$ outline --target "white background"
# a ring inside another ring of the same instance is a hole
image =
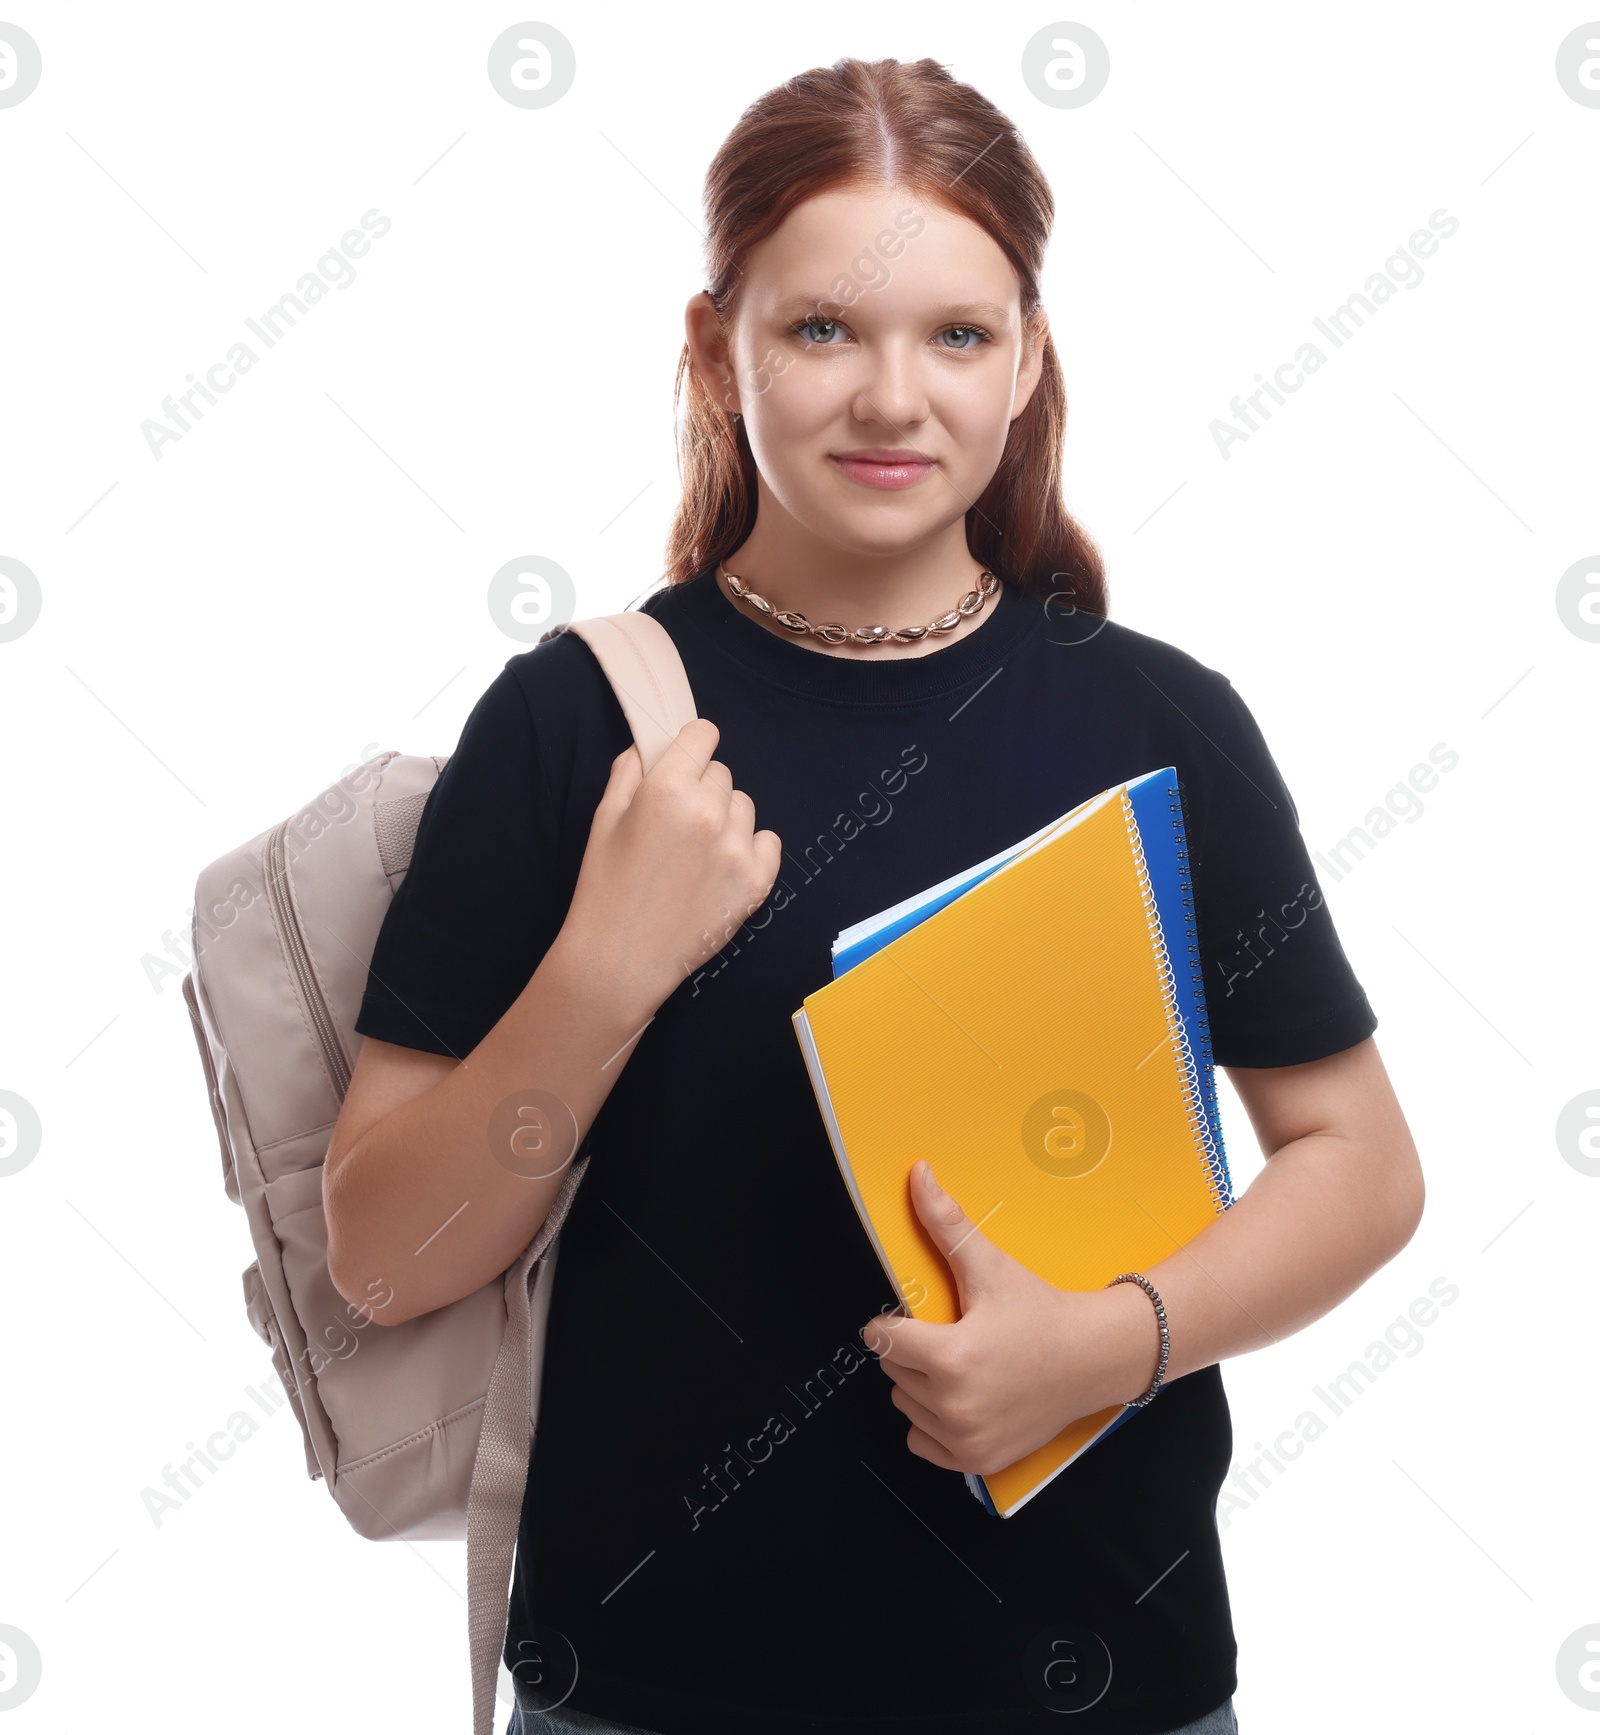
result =
[[[1600,114],[1559,87],[1556,48],[1589,14],[1537,0],[1505,5],[963,7],[925,3],[835,8],[566,8],[543,14],[577,49],[576,83],[549,109],[511,107],[487,79],[489,42],[528,14],[482,6],[12,7],[44,56],[38,90],[0,115],[1,551],[37,574],[43,614],[0,653],[6,935],[0,1078],[42,1117],[40,1157],[0,1183],[0,1300],[7,1326],[1,1617],[40,1646],[45,1677],[4,1735],[64,1735],[148,1714],[170,1729],[466,1729],[464,1547],[363,1542],[305,1473],[297,1424],[284,1409],[159,1528],[141,1498],[270,1371],[239,1298],[249,1233],[222,1188],[214,1133],[176,975],[153,987],[145,960],[186,927],[198,869],[311,797],[376,744],[445,754],[472,702],[519,646],[489,618],[488,578],[516,556],[543,554],[573,574],[583,615],[622,608],[655,584],[675,489],[671,389],[686,299],[703,284],[698,202],[704,167],[746,103],[791,74],[845,55],[941,60],[1016,120],[1054,186],[1059,216],[1044,288],[1069,387],[1068,501],[1106,552],[1113,616],[1229,674],[1273,747],[1313,851],[1336,844],[1442,741],[1460,762],[1357,867],[1322,880],[1428,1174],[1428,1212],[1411,1245],[1336,1311],[1283,1344],[1225,1365],[1241,1465],[1442,1276],[1460,1296],[1225,1532],[1245,1735],[1600,1729],[1558,1687],[1557,1649],[1599,1616],[1592,1293],[1600,1182],[1562,1159],[1556,1116],[1599,1081],[1590,898],[1599,651],[1557,613],[1559,575],[1599,549],[1594,326]],[[357,269],[184,437],[153,458],[140,429],[375,206],[393,221]],[[1442,207],[1460,230],[1269,422],[1223,459],[1208,428]],[[1021,77],[1023,44],[1060,18],[1092,25],[1111,50],[1110,83],[1079,110],[1041,104]],[[1223,1084],[1236,1188],[1259,1169],[1247,1120]]]

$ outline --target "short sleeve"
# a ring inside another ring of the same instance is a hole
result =
[[[1341,945],[1299,827],[1297,809],[1254,718],[1231,684],[1225,682],[1221,703],[1212,710],[1187,773],[1186,814],[1193,822],[1190,847],[1197,931],[1213,1059],[1220,1066],[1263,1067],[1305,1063],[1351,1047],[1372,1035],[1378,1021]]]
[[[389,906],[376,942],[355,1031],[403,1046],[464,1058],[489,1032],[527,984],[565,917],[568,898],[558,883],[558,857],[534,724],[519,678],[508,666],[483,693],[463,726],[458,745],[430,791],[420,818],[409,868]]]

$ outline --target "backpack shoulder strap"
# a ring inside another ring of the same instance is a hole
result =
[[[538,1234],[504,1279],[506,1323],[486,1395],[470,1485],[467,1512],[469,1649],[473,1690],[473,1735],[492,1735],[497,1711],[495,1693],[515,1549],[527,1479],[531,1436],[537,1422],[544,1340],[560,1226],[590,1159],[586,1156],[569,1171]],[[615,691],[648,772],[697,712],[687,675],[671,636],[655,617],[637,610],[574,621],[566,626],[589,646]]]
[[[698,715],[686,672],[670,634],[654,616],[635,609],[621,613],[571,621],[565,629],[585,640],[614,689],[637,743],[646,773],[674,740],[679,730]]]

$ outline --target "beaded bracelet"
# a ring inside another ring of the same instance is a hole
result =
[[[1118,1283],[1130,1281],[1138,1284],[1152,1300],[1157,1314],[1161,1345],[1157,1369],[1151,1385],[1142,1395],[1131,1401],[1123,1401],[1123,1408],[1143,1407],[1152,1400],[1160,1388],[1168,1362],[1170,1345],[1166,1313],[1161,1297],[1149,1280],[1139,1273],[1127,1272],[1114,1278],[1104,1287],[1109,1288]]]

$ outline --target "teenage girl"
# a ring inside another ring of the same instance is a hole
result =
[[[519,1697],[510,1729],[714,1735],[1017,1735],[1071,1725],[1078,1735],[1232,1735],[1237,1654],[1215,1514],[1233,1443],[1219,1363],[1286,1337],[1330,1310],[1406,1244],[1423,1208],[1420,1164],[1371,1036],[1377,1021],[1337,939],[1284,784],[1252,715],[1227,678],[1170,644],[1110,621],[1100,557],[1061,502],[1065,388],[1037,287],[1054,209],[1043,173],[1006,117],[935,63],[841,61],[790,80],[748,108],[711,164],[706,193],[709,287],[687,304],[682,499],[670,532],[665,583],[643,603],[675,640],[700,711],[646,777],[614,693],[578,636],[558,633],[510,659],[475,707],[423,813],[411,866],[383,924],[357,1029],[365,1038],[327,1159],[331,1275],[346,1298],[392,1288],[385,1323],[418,1317],[492,1282],[531,1242],[566,1171],[526,1180],[490,1148],[497,1108],[531,1088],[561,1102],[592,1161],[563,1228],[503,1658]],[[835,1165],[789,1015],[829,977],[838,930],[1012,844],[1099,790],[1170,763],[1178,770],[1211,1044],[1271,1161],[1227,1212],[1131,1282],[1090,1293],[1056,1290],[998,1249],[920,1160],[909,1178],[914,1206],[957,1280],[963,1317],[941,1326],[899,1312]],[[958,1474],[1003,1468],[1084,1415],[1146,1396],[1158,1393],[1008,1520],[989,1516]]]

